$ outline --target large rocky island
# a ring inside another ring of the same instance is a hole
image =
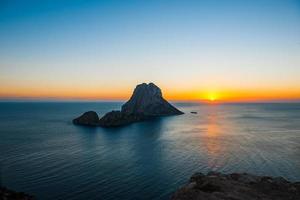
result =
[[[190,179],[189,183],[175,192],[171,198],[173,200],[300,200],[300,182],[292,183],[288,181],[281,177],[277,177],[259,176],[243,173],[224,174],[216,172],[210,172],[207,174],[197,173],[193,175]]]
[[[77,125],[93,126],[112,127],[120,126],[129,124],[134,122],[143,121],[155,117],[162,116],[179,115],[184,113],[173,106],[167,101],[163,97],[161,90],[153,83],[146,84],[145,82],[141,84],[137,85],[130,99],[122,106],[121,111],[113,111],[106,113],[103,117],[99,119],[98,114],[94,111],[89,111],[85,113],[79,117],[73,120],[73,123]]]

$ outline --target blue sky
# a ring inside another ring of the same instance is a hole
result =
[[[0,97],[24,97],[28,96],[61,97],[67,91],[79,90],[72,93],[75,98],[81,96],[88,98],[98,91],[104,97],[114,96],[111,91],[124,91],[125,96],[136,83],[152,81],[175,94],[185,91],[238,90],[274,89],[300,91],[300,1],[285,0],[219,1],[212,0],[200,1],[104,1],[55,0],[49,1],[10,1],[0,0],[0,85]],[[85,92],[83,88],[88,88],[90,92]]]

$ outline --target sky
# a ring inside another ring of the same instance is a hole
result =
[[[0,99],[36,99],[125,100],[130,96],[136,84],[153,82],[161,88],[165,97],[171,100],[263,101],[300,101],[300,0],[199,0],[195,1],[187,0],[155,0],[151,1],[141,0],[137,1],[125,0],[96,1],[88,0],[0,0]]]

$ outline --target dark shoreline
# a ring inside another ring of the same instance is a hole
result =
[[[23,192],[17,192],[13,190],[9,189],[8,189],[5,187],[0,187],[0,199],[3,200],[35,200],[35,197],[31,195],[27,194]]]
[[[217,172],[210,172],[205,175],[201,173],[195,173],[190,179],[188,183],[184,186],[180,188],[172,195],[171,200],[300,200],[300,182],[290,182],[285,179],[281,177],[259,176],[251,174],[245,173],[239,173],[225,174]]]

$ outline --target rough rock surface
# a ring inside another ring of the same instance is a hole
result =
[[[146,84],[147,83],[143,83],[138,85],[137,85],[131,97],[122,107],[122,108],[121,112],[125,114],[142,114],[148,116],[156,116],[173,115],[184,114],[169,103],[162,97],[162,93],[159,87],[152,83]]]
[[[0,187],[0,199],[3,200],[34,200],[35,198],[33,196],[26,194],[22,192],[18,192],[11,190],[8,189],[4,187]]]
[[[112,111],[105,114],[100,120],[96,112],[92,111],[86,112],[81,116],[73,120],[74,124],[82,125],[110,127],[121,126],[129,124],[135,122],[146,120],[150,118],[159,116],[178,115],[183,113],[169,103],[163,98],[162,93],[159,87],[152,83],[148,84],[144,83],[136,86],[132,96],[122,107],[121,111]]]
[[[100,119],[99,124],[100,126],[107,127],[114,127],[121,126],[135,122],[142,121],[146,119],[147,119],[147,117],[141,114],[125,114],[120,111],[112,111],[107,113]]]
[[[215,172],[211,172],[206,175],[199,173],[194,174],[191,178],[188,184],[176,191],[171,198],[173,200],[300,200],[300,182],[292,183],[288,181],[281,177],[274,178],[265,176],[257,176],[245,173],[241,174],[237,173],[229,174],[224,174]]]
[[[95,126],[99,125],[99,118],[96,112],[92,111],[87,111],[89,112],[86,112],[77,118],[73,120],[73,123],[76,124],[80,125]]]

